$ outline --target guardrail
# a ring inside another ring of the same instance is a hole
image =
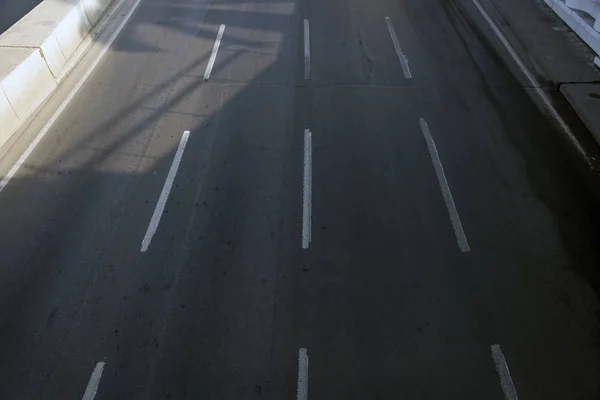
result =
[[[552,8],[567,24],[597,55],[594,62],[600,67],[600,30],[600,0],[545,0],[546,4]]]

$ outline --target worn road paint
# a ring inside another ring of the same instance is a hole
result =
[[[213,48],[204,76],[204,80],[207,81],[210,77],[217,55],[223,36],[225,28],[225,24],[221,24],[219,29],[216,40],[214,44]]]
[[[297,396],[297,400],[308,400],[308,371],[309,361],[306,348],[299,348],[298,367],[298,377]]]
[[[305,19],[304,22],[304,77],[307,81],[310,77],[310,60],[311,56],[310,51],[310,24],[308,19]]]
[[[464,230],[448,183],[446,177],[439,155],[438,151],[428,126],[425,120],[421,117],[420,122],[421,128],[426,141],[435,170],[441,189],[450,217],[454,229],[458,244],[462,252],[469,252],[470,250]]]
[[[183,134],[170,169],[153,214],[141,245],[141,252],[145,252],[147,251],[160,222],[169,195],[178,170],[190,133],[189,131],[185,131]]]
[[[502,389],[506,400],[518,400],[517,392],[514,386],[506,360],[503,353],[498,344],[493,344],[491,347],[492,356],[496,365],[496,369],[500,379]]]
[[[309,129],[305,129],[304,136],[304,146],[303,191],[302,240],[302,249],[308,249],[311,239],[312,223],[312,135]]]
[[[408,60],[404,53],[402,51],[392,22],[389,17],[385,17],[385,19],[395,50],[400,61],[403,72],[406,79],[411,79],[412,75],[409,67]]]
[[[103,371],[106,362],[98,362],[95,367],[93,371],[85,391],[82,400],[93,400],[97,393],[100,381]]]

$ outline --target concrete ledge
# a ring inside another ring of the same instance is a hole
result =
[[[7,31],[0,36],[0,147],[11,135],[51,94],[73,66],[76,52],[80,48],[93,43],[92,30],[115,0],[45,0]]]
[[[88,20],[92,26],[96,25],[102,16],[104,12],[111,4],[114,0],[83,0],[84,9],[87,16]]]
[[[566,0],[570,2],[568,4],[563,0],[545,0],[546,4],[551,7],[570,28],[598,55],[600,55],[600,33],[594,29],[595,22],[593,18],[583,11],[578,11],[569,7],[569,5],[572,1],[577,7],[583,8],[584,7],[575,0]],[[591,12],[596,12],[599,10],[593,9],[587,10]]]
[[[0,127],[0,145],[4,143],[18,127],[21,121],[25,120],[56,88],[57,82],[48,67],[39,50],[35,48],[28,49],[18,48],[0,48],[0,85],[1,93],[0,98],[5,98],[6,102],[0,102],[0,115],[15,115],[17,119],[2,120]]]
[[[599,144],[600,142],[600,130],[598,129],[600,126],[600,102],[600,86],[593,84],[562,84],[560,90],[572,105],[573,105],[582,121],[594,137]]]
[[[1,81],[0,85],[4,94],[9,101],[13,109],[19,118],[26,118],[39,104],[48,95],[54,90],[56,83],[45,62],[37,49],[2,49],[2,54],[4,61],[8,61],[9,68],[5,71],[0,70]],[[15,66],[10,68],[11,63]]]
[[[565,0],[565,5],[570,8],[575,10],[579,10],[585,12],[593,20],[591,24],[596,31],[600,31],[600,19],[599,21],[600,13],[600,2],[597,0]]]
[[[16,113],[10,104],[4,92],[0,90],[0,121],[2,121],[0,124],[0,143],[4,143],[10,137],[13,128],[19,124],[20,120]]]
[[[91,31],[91,25],[86,14],[81,0],[45,0],[10,29],[0,36],[0,48],[8,47],[15,48],[39,48],[42,52],[43,57],[47,59],[49,67],[55,77],[59,75],[62,68],[86,35]]]

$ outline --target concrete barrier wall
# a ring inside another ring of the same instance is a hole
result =
[[[113,0],[83,0],[83,3],[86,14],[91,25],[96,25],[100,19],[105,10],[110,6]]]
[[[546,4],[551,7],[584,42],[597,54],[595,62],[600,68],[600,44],[600,0],[545,0]]]
[[[68,62],[79,47],[91,43],[89,34],[115,0],[45,0],[6,32],[0,36],[0,146],[4,144],[21,124],[42,104],[55,89],[66,72]]]

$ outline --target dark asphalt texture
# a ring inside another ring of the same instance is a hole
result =
[[[307,348],[310,361],[308,399],[504,399],[490,345],[501,345],[520,399],[600,399],[599,209],[597,178],[582,165],[560,130],[537,107],[489,27],[469,0],[377,0],[143,1],[111,49],[0,198],[0,399],[81,399],[96,362],[106,362],[96,399],[296,399],[299,348]],[[428,121],[471,251],[461,253],[418,119]],[[139,248],[184,130],[192,132],[159,227],[147,253]],[[308,250],[301,248],[303,163],[303,134],[307,127],[313,134],[312,240]],[[383,18],[391,17],[414,78],[406,80]],[[220,23],[227,26],[211,78],[204,83],[203,76]],[[311,20],[311,78],[304,81],[303,19]]]
[[[2,34],[43,1],[41,0],[0,0],[0,34]]]

